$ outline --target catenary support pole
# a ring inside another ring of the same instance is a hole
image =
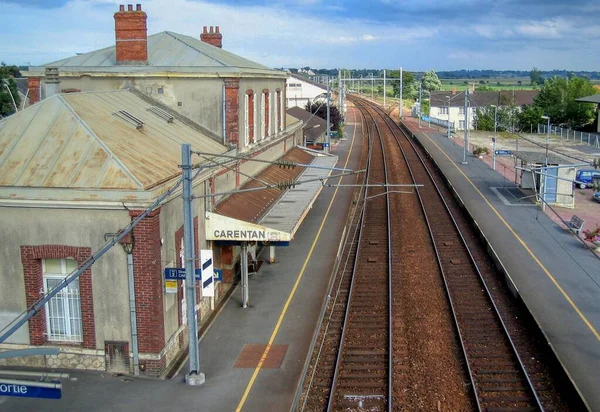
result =
[[[191,144],[182,144],[182,170],[183,192],[184,238],[185,280],[186,302],[189,342],[189,353],[190,371],[185,377],[185,382],[190,385],[194,386],[203,384],[205,380],[205,375],[199,371],[199,357],[198,330],[196,306],[195,258],[193,220],[192,166],[191,155]]]
[[[402,119],[403,119],[403,69],[401,66],[400,71],[400,85],[399,94],[400,98],[399,107],[399,118]]]
[[[386,69],[384,69],[383,72],[383,103],[384,109],[386,106]]]
[[[465,91],[464,112],[464,140],[463,155],[463,159],[462,164],[468,164],[467,160],[468,142],[468,116],[469,96],[469,92],[468,87]],[[450,113],[450,105],[449,103],[448,113]],[[450,131],[450,121],[448,127]]]
[[[327,153],[331,152],[330,151],[330,95],[331,93],[330,82],[328,82],[327,87],[327,100],[326,129],[326,139],[327,147],[325,151]]]
[[[421,122],[422,104],[422,80],[419,84],[419,97],[418,116],[418,123],[419,129],[421,126]]]
[[[241,270],[242,292],[242,307],[247,309],[249,302],[249,297],[248,276],[248,267],[247,252],[248,254],[247,246],[247,242],[241,242]]]

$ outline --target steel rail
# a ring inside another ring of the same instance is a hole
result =
[[[388,234],[388,395],[387,408],[388,412],[392,412],[393,376],[393,312],[393,306],[392,271],[392,242],[390,195],[391,191],[386,191],[387,224]],[[385,180],[385,184],[389,185],[388,176],[388,172],[386,154],[384,146],[383,136],[372,113],[369,113],[371,116],[379,137],[384,162]]]
[[[342,358],[342,349],[347,330],[346,326],[348,322],[355,283],[358,259],[360,253],[364,224],[364,219],[366,211],[366,199],[369,188],[366,188],[359,225],[360,229],[359,230],[357,248],[353,264],[350,286],[343,323],[341,335],[337,350],[336,363],[335,362],[334,372],[329,393],[329,397],[326,410],[331,411],[334,405],[335,395],[335,391],[340,370]],[[367,121],[365,123],[368,139],[368,152],[366,169],[367,169],[365,181],[368,182],[370,178],[372,145],[370,131]]]
[[[391,282],[392,278],[391,253],[391,228],[390,205],[390,196],[386,191],[386,204],[387,252],[388,257],[387,264],[387,296],[388,316],[387,320],[388,350],[387,365],[383,367],[383,371],[387,376],[387,381],[382,385],[387,387],[387,394],[384,395],[388,411],[392,411],[393,400],[392,396],[393,392],[392,371],[393,362],[392,339],[392,305]],[[354,281],[358,264],[353,267],[353,280],[345,313],[344,326],[342,330],[342,336],[338,350],[338,356],[336,360],[335,372],[329,399],[328,410],[331,410],[335,406],[337,387],[339,380],[341,363],[344,355],[344,346],[346,342],[346,333],[348,320],[351,313],[352,299],[354,296]],[[374,131],[376,131],[379,138],[379,144],[381,149],[382,163],[385,183],[388,184],[388,174],[386,154],[382,136],[378,127],[372,116],[372,123],[376,130],[374,130],[367,120],[362,110],[361,113],[367,126],[367,130],[369,141],[368,161],[370,165],[373,159]],[[363,210],[364,216],[368,213],[366,204],[368,200],[374,198],[368,196],[369,185],[366,186]],[[358,246],[360,247],[362,239],[362,230]],[[355,260],[358,260],[359,252],[355,256]],[[367,180],[372,177],[370,172]]]
[[[431,181],[447,213],[450,218],[457,233],[469,257],[470,261],[478,276],[478,278],[484,288],[487,297],[489,301],[493,306],[495,315],[501,326],[505,337],[510,345],[513,354],[517,360],[519,368],[524,376],[528,387],[536,402],[538,408],[542,411],[544,410],[537,392],[534,387],[529,375],[504,322],[497,306],[467,243],[448,205],[424,160],[412,141],[407,137],[405,132],[398,126],[380,109],[376,106],[375,110],[379,112],[386,123],[394,135],[399,146],[400,144],[396,131],[399,131],[412,147]],[[425,214],[424,204],[420,195],[419,197],[424,214]],[[481,407],[478,396],[476,396],[478,407],[481,411]],[[473,373],[469,367],[472,383],[474,380]],[[409,164],[408,168],[414,181],[414,176]],[[431,234],[432,230],[427,218],[428,228]],[[447,281],[443,271],[444,282],[447,286]],[[464,350],[464,345],[461,333],[461,344]],[[474,390],[481,388],[473,385]],[[452,313],[455,319],[457,319],[456,313]],[[453,312],[455,311],[454,305],[451,305]],[[390,126],[391,121],[395,127]],[[406,158],[404,151],[402,150],[403,154]],[[437,248],[436,249],[436,255],[438,255]],[[470,356],[465,356],[467,360]],[[432,241],[434,237],[432,233]],[[449,294],[449,289],[447,288]]]

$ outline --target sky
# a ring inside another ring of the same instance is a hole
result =
[[[600,71],[600,0],[276,0],[137,0],[148,15],[148,35],[167,30],[191,36],[199,36],[203,26],[221,26],[224,49],[270,67],[287,67],[396,69],[400,67],[412,71],[435,70],[484,69],[507,70],[555,69]],[[124,1],[106,0],[0,0],[0,13],[2,20],[0,27],[0,60],[8,64],[27,65],[41,65],[74,55],[114,45],[114,13]]]

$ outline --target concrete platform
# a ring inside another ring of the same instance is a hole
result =
[[[442,132],[424,127],[419,129],[416,119],[406,119],[405,123],[430,154],[446,177],[497,255],[521,297],[542,329],[555,352],[591,409],[600,411],[600,333],[600,259],[565,229],[559,226],[537,207],[524,204],[520,207],[505,201],[498,193],[509,195],[514,188],[514,184],[493,170],[481,160],[469,155],[467,165],[463,165],[463,148],[448,140]]]
[[[188,370],[187,362],[177,376],[169,381],[161,381],[89,372],[71,372],[73,380],[63,382],[63,398],[59,400],[43,400],[20,398],[0,398],[0,411],[125,411],[164,411],[183,410],[206,411],[285,411],[291,408],[333,269],[352,198],[353,188],[324,188],[297,232],[290,247],[277,249],[277,262],[273,264],[264,263],[256,274],[250,277],[250,306],[244,310],[241,306],[241,294],[239,286],[233,293],[213,323],[200,340],[200,372],[205,374],[205,382],[200,386],[188,386],[183,382]],[[347,116],[346,131],[349,137],[332,148],[332,153],[339,157],[338,166],[358,169],[362,142],[361,116],[350,107]],[[273,345],[261,366],[257,367],[268,343]],[[343,183],[355,183],[356,175],[343,178]]]

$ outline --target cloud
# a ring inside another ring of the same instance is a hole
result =
[[[545,69],[544,62],[552,67],[558,62],[568,62],[570,69],[596,70],[600,65],[600,55],[588,51],[600,49],[600,41],[596,34],[600,28],[593,13],[582,14],[581,10],[598,10],[595,2],[584,0],[571,0],[568,7],[566,2],[534,0],[449,0],[445,2],[434,0],[415,0],[411,2],[396,0],[335,0],[327,2],[316,0],[144,0],[142,6],[147,13],[149,35],[167,30],[198,37],[204,25],[219,25],[223,34],[224,49],[272,67],[325,67],[378,68],[404,66],[409,70],[467,68],[509,68],[528,69],[535,66]],[[1,0],[4,19],[0,31],[3,41],[0,60],[17,64],[42,64],[114,44],[114,13],[123,0],[55,0],[27,2]],[[27,25],[22,23],[27,15]]]

